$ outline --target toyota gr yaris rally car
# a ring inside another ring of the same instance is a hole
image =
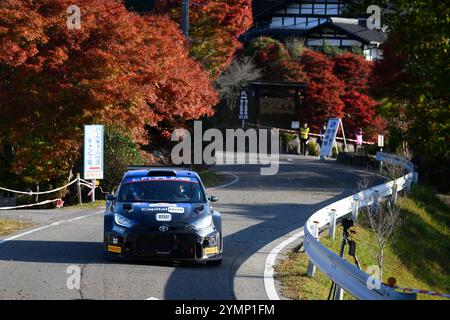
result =
[[[216,196],[207,198],[204,186],[198,174],[192,171],[173,168],[130,168],[125,174],[115,195],[108,195],[104,220],[104,250],[106,258],[119,259],[138,259],[183,261],[181,260],[198,261],[204,261],[212,265],[219,265],[222,260],[223,243],[222,238],[221,216],[219,212],[213,210],[212,203],[218,200]]]

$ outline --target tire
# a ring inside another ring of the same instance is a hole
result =
[[[220,266],[222,262],[222,257],[221,259],[209,261],[206,262],[208,266]]]

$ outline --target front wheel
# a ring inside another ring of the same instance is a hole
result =
[[[207,265],[212,266],[220,266],[222,262],[222,259],[218,259],[218,260],[207,261],[207,263],[206,261]]]

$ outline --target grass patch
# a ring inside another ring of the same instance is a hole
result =
[[[450,209],[437,198],[430,189],[422,186],[416,186],[409,197],[400,199],[399,204],[402,210],[405,220],[395,242],[390,243],[385,250],[385,261],[383,269],[383,281],[387,282],[388,277],[396,277],[398,287],[403,287],[429,290],[444,293],[450,293]],[[309,278],[306,273],[308,260],[305,253],[298,252],[289,254],[276,268],[277,273],[283,287],[282,291],[283,295],[292,299],[327,299],[331,281],[317,269],[316,278]],[[357,255],[364,270],[371,265],[376,265],[376,251],[377,247],[374,234],[367,228],[357,224],[354,229],[357,233],[351,236],[357,243]],[[338,226],[334,242],[328,238],[326,231],[320,238],[320,242],[338,254],[341,245],[342,227]],[[418,295],[418,299],[442,299],[437,297],[422,295]],[[353,258],[348,255],[348,245],[344,257],[353,264]],[[345,294],[344,299],[354,299],[349,294]]]
[[[80,205],[80,204],[69,206],[66,208],[70,208],[89,209],[95,209],[99,207],[105,207],[106,205],[106,200],[96,200],[94,203],[90,202],[84,203]]]
[[[2,236],[7,235],[16,231],[30,227],[33,224],[25,222],[7,219],[0,219],[0,236]]]
[[[206,188],[212,187],[217,185],[225,181],[225,177],[222,175],[216,173],[216,172],[209,170],[203,170],[199,172],[198,173],[202,180]]]

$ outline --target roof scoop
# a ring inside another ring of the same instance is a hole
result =
[[[160,176],[165,176],[176,177],[177,175],[175,171],[164,170],[150,170],[147,175],[147,176],[151,177]]]

